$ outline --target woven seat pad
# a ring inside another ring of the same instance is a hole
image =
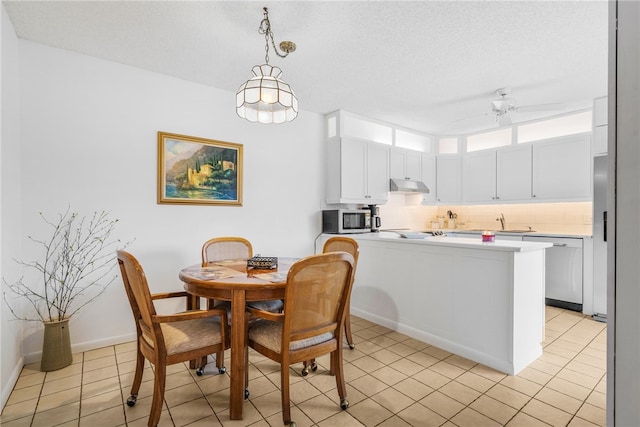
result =
[[[255,309],[277,313],[282,311],[284,307],[284,304],[282,300],[266,300],[262,301],[256,301],[248,302],[246,305]]]
[[[253,341],[275,352],[279,353],[281,350],[282,326],[281,322],[277,322],[261,319],[253,324],[249,330],[249,338]],[[319,344],[330,340],[334,337],[332,333],[327,332],[323,334],[301,340],[290,342],[290,350],[297,350]]]
[[[218,344],[221,342],[220,323],[219,317],[212,317],[208,318],[196,319],[166,323],[161,323],[160,326],[163,334],[168,355],[171,355]],[[150,339],[143,335],[144,339],[152,346],[154,346]]]

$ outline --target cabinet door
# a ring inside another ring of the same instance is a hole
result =
[[[341,140],[341,157],[339,160],[341,163],[340,189],[341,188],[340,200],[344,203],[350,201],[357,203],[365,200],[367,193],[366,183],[367,151],[367,143],[362,141],[345,139]]]
[[[608,150],[608,128],[607,124],[602,126],[594,127],[594,156],[599,155],[607,154]]]
[[[533,144],[533,197],[540,199],[566,200],[575,199],[589,199],[591,194],[591,163],[590,134],[586,133],[558,138]]]
[[[422,203],[432,203],[436,201],[436,159],[435,155],[429,154],[421,154],[421,178],[422,182],[426,185],[429,190],[429,193],[423,193],[422,198]]]
[[[366,184],[367,189],[366,194],[367,203],[372,204],[382,204],[388,202],[389,184],[389,148],[384,145],[376,143],[367,143],[367,161]]]
[[[461,172],[461,160],[459,155],[438,155],[436,162],[436,166],[437,202],[457,202],[461,201],[462,185]]]
[[[526,145],[504,148],[497,151],[496,187],[497,191],[496,196],[498,200],[527,200],[531,199],[532,193],[532,155],[531,146],[527,144]]]
[[[463,201],[478,202],[492,201],[496,199],[496,150],[483,150],[465,154],[463,162]]]
[[[419,152],[407,151],[405,154],[405,174],[408,179],[413,180],[421,180],[421,153]]]
[[[395,148],[390,149],[389,166],[389,177],[395,179],[402,179],[421,180],[421,153],[416,151],[411,151]]]
[[[405,170],[405,156],[404,152],[397,149],[390,149],[389,158],[389,174],[390,178],[395,179],[406,179]]]

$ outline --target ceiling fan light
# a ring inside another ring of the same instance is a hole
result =
[[[236,111],[239,116],[249,121],[267,124],[272,123],[282,123],[296,119],[298,112],[298,101],[290,86],[278,77],[283,73],[278,67],[273,67],[267,64],[259,66],[254,66],[252,72],[254,76],[240,86],[236,96]]]

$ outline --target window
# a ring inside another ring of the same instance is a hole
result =
[[[426,135],[422,135],[397,129],[396,128],[395,135],[395,146],[425,152],[431,152],[432,150],[431,146],[432,142],[430,137]]]
[[[558,118],[517,126],[518,138],[518,143],[524,143],[533,141],[574,134],[588,132],[592,132],[592,111],[581,112],[581,113],[564,116]]]
[[[342,117],[343,123],[344,136],[349,136],[368,140],[390,145],[392,144],[392,128],[388,126],[357,118],[352,116],[345,115]]]
[[[512,127],[488,132],[480,134],[470,135],[467,138],[467,152],[469,152],[510,145],[512,141]]]
[[[439,147],[438,154],[456,154],[458,151],[458,137],[449,137],[447,138],[439,138]]]

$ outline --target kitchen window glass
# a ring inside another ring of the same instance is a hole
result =
[[[556,118],[518,126],[517,135],[518,133],[518,143],[523,143],[540,140],[592,131],[592,111],[586,111],[576,114],[568,115]]]
[[[449,138],[440,138],[438,146],[438,154],[458,154],[458,138],[451,137]]]
[[[392,127],[346,115],[342,116],[343,124],[344,136],[348,136],[368,140],[390,145],[392,144]]]
[[[395,134],[395,146],[413,150],[430,153],[432,152],[432,144],[431,137],[424,135],[414,133],[396,129]]]
[[[467,136],[467,152],[470,152],[510,145],[512,141],[512,128],[506,128],[504,129]]]

